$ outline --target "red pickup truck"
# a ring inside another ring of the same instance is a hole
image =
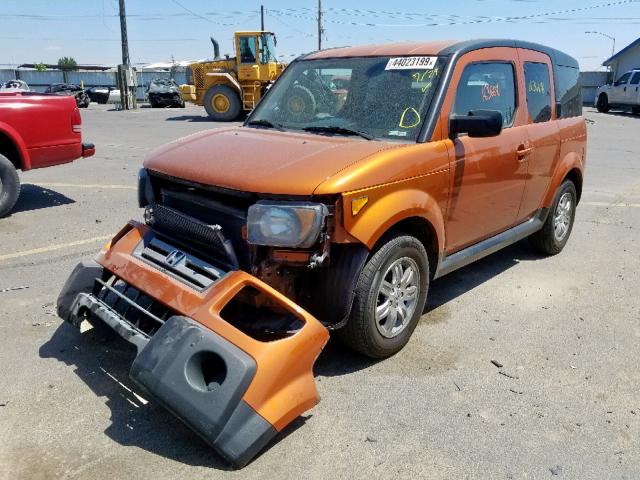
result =
[[[20,191],[20,182],[17,170],[23,171],[67,163],[81,157],[91,157],[95,152],[95,147],[91,144],[82,143],[81,126],[81,117],[73,97],[65,97],[25,92],[0,93],[0,217],[7,215],[17,201]]]

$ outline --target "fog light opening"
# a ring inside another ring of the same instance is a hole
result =
[[[195,388],[204,391],[213,391],[220,387],[226,379],[227,369],[225,362],[218,354],[208,351],[202,351],[193,355],[188,362],[186,366],[186,376],[189,383]]]

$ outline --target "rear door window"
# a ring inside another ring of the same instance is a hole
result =
[[[543,63],[525,62],[524,67],[527,107],[532,123],[539,123],[551,120],[552,107],[549,71],[547,65]]]
[[[638,85],[640,82],[640,72],[635,72],[630,82],[631,85]]]
[[[455,101],[452,113],[460,115],[468,115],[471,110],[492,110],[501,112],[503,117],[503,126],[508,127],[513,124],[516,108],[516,94],[514,69],[512,63],[500,62],[484,62],[480,63],[473,63],[466,66],[461,77],[456,93]]]

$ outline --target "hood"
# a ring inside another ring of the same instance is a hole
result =
[[[357,138],[286,132],[245,127],[236,127],[201,132],[168,144],[151,152],[144,162],[144,168],[167,175],[200,183],[256,193],[298,195],[312,195],[317,186],[350,165],[385,149],[394,148],[397,144],[366,140]]]

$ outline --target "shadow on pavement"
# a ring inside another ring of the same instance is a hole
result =
[[[51,339],[39,349],[40,358],[54,358],[74,368],[76,374],[98,397],[106,397],[106,404],[111,410],[111,425],[105,430],[105,434],[120,445],[138,447],[160,456],[190,465],[226,470],[233,470],[216,452],[180,421],[162,407],[153,401],[146,403],[135,394],[135,387],[128,377],[128,370],[136,354],[135,348],[119,338],[107,339],[96,334],[93,329],[83,334],[67,323],[63,323],[54,333]],[[79,416],[86,414],[86,409],[77,402],[71,402],[68,408],[77,408]]]
[[[11,213],[25,212],[30,211],[76,203],[74,200],[60,193],[50,189],[31,184],[22,184],[20,195],[16,204]]]
[[[153,401],[145,402],[135,393],[135,387],[128,377],[128,370],[136,354],[135,348],[119,338],[108,339],[91,330],[82,334],[69,324],[63,323],[39,350],[40,358],[54,358],[74,368],[76,374],[98,397],[106,397],[106,404],[111,410],[111,425],[105,430],[105,434],[120,445],[138,447],[153,453],[185,464],[225,470],[232,469],[215,451],[170,413]],[[429,321],[429,312],[441,306],[523,261],[540,259],[520,242],[434,282],[431,287],[429,303],[424,320]],[[349,350],[333,336],[316,363],[314,373],[318,376],[332,376],[349,374],[369,367],[380,361],[368,358]],[[302,416],[297,419],[273,439],[260,456],[306,423],[310,416]],[[78,408],[78,415],[86,411],[81,404],[72,402],[69,408]]]
[[[184,115],[166,118],[166,121],[173,121],[196,122],[213,122],[209,117],[203,114],[204,115]]]
[[[514,266],[521,261],[533,261],[541,258],[530,249],[524,240],[508,247],[452,273],[432,282],[430,286],[427,304],[421,322],[427,323],[435,323],[448,320],[448,318],[442,318],[432,311],[442,306]],[[319,376],[337,376],[349,374],[372,366],[382,360],[375,360],[356,353],[344,346],[333,334],[331,339],[316,362],[314,373]]]

